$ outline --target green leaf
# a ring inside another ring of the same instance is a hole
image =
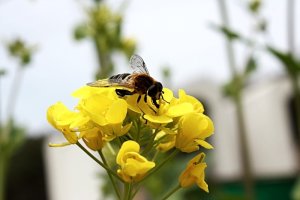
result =
[[[171,74],[171,70],[170,67],[166,66],[162,67],[162,74],[165,79],[166,79],[170,78]]]
[[[255,59],[252,54],[248,59],[246,65],[245,71],[245,75],[248,75],[255,71],[257,68],[257,64]]]
[[[244,85],[244,78],[242,76],[238,75],[233,78],[227,83],[223,86],[223,91],[224,95],[230,97],[234,99],[238,96],[239,93],[242,89]]]
[[[296,58],[289,52],[284,52],[277,49],[273,47],[269,46],[268,45],[267,49],[269,52],[281,62],[289,74],[294,76],[295,75],[300,72],[300,61],[296,60]]]
[[[254,13],[258,13],[260,8],[261,8],[261,1],[259,0],[251,0],[248,5],[249,10]]]
[[[258,23],[256,29],[257,27],[257,30],[261,32],[265,32],[267,29],[268,28],[268,24],[266,20],[265,19],[261,19]]]
[[[217,26],[216,28],[222,33],[230,40],[234,40],[239,39],[241,38],[239,34],[239,33],[236,32],[232,30],[227,27],[223,26]]]
[[[83,25],[79,25],[75,28],[74,33],[74,38],[77,40],[81,40],[87,37],[89,34],[87,28],[88,30],[87,26]]]
[[[7,49],[8,51],[11,55],[12,56],[20,60],[20,63],[22,67],[24,67],[28,65],[31,61],[31,59],[32,55],[35,50],[36,49],[32,46],[28,46],[23,40],[19,39],[15,39],[7,44]]]
[[[0,77],[3,76],[7,73],[6,70],[2,68],[1,70],[0,68]]]

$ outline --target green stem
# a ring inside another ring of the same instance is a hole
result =
[[[112,72],[111,65],[111,61],[109,55],[110,54],[106,52],[108,51],[104,51],[104,50],[101,46],[99,39],[101,36],[100,34],[96,32],[94,37],[93,38],[97,53],[98,60],[99,66],[98,70],[96,74],[96,78],[99,79],[107,78],[110,74]]]
[[[165,200],[169,198],[169,197],[183,187],[179,186],[181,185],[179,183],[178,185],[168,192],[161,200]]]
[[[141,123],[141,122],[140,118],[137,119],[140,120],[136,123],[137,125],[137,131],[136,140],[138,144],[140,140]]]
[[[242,164],[244,171],[244,183],[246,195],[246,199],[249,200],[253,200],[254,198],[254,185],[253,176],[251,170],[251,165],[250,161],[249,150],[246,135],[246,129],[244,117],[244,112],[242,102],[242,96],[241,91],[238,91],[237,97],[235,103],[236,101],[236,113],[238,122],[239,138],[240,147],[241,147]]]
[[[159,131],[159,129],[155,129],[155,131],[151,136],[151,138],[147,145],[142,152],[143,156],[144,155],[150,154],[149,153],[152,149],[154,147],[153,143],[154,145],[154,141],[156,136]]]
[[[160,151],[156,150],[152,159],[152,161],[155,161],[159,153],[159,152]]]
[[[78,142],[75,144],[81,148],[79,149],[81,149],[90,157],[102,167],[108,171],[109,171],[110,175],[111,174],[121,181],[124,182],[117,174],[108,167],[105,165],[100,161],[85,148]]]
[[[287,3],[287,37],[287,42],[290,54],[294,54],[295,50],[295,16],[295,1],[293,0],[288,0]]]
[[[160,163],[143,178],[139,183],[143,182],[144,181],[153,174],[157,171],[170,160],[174,158],[179,152],[178,148],[177,150],[176,148],[171,154]]]
[[[13,120],[14,109],[15,109],[18,96],[21,85],[23,74],[23,69],[20,65],[17,70],[11,87],[9,96],[8,97],[7,114],[7,118],[8,120],[5,126],[3,131],[3,135],[2,139],[5,140],[9,140],[9,136],[12,129],[13,123],[12,124]]]
[[[107,145],[107,147],[113,156],[116,156],[116,152],[115,151],[109,142],[105,144]]]
[[[118,188],[115,181],[109,171],[106,170],[109,177],[109,179],[110,179],[116,194],[119,200],[120,198],[121,200],[121,196]],[[98,152],[103,162],[107,167],[108,165],[104,155],[103,154],[102,150],[99,150]]]
[[[3,75],[0,75],[0,129],[1,127],[0,136],[0,140],[1,138],[3,125],[2,116],[2,111],[3,113],[2,108],[2,97],[3,99],[2,94],[2,81],[1,83]]]
[[[288,0],[287,3],[287,42],[289,51],[292,56],[295,57],[295,1],[293,0]],[[293,89],[293,93],[295,98],[296,120],[296,124],[297,124],[296,128],[297,130],[296,131],[300,140],[300,95],[299,80],[299,76],[294,74],[290,75],[291,80]]]
[[[296,130],[300,140],[300,93],[299,80],[299,76],[295,75],[291,77],[292,84],[295,103],[294,101],[295,104],[294,107],[295,105],[296,115],[296,129],[298,130]]]
[[[231,74],[235,77],[237,73],[235,61],[235,55],[234,53],[232,40],[228,39],[224,41],[227,43],[225,44],[228,60],[228,67],[230,68]],[[219,4],[219,6],[222,22],[224,27],[229,27],[229,20],[225,0],[218,0]]]
[[[132,193],[131,198],[133,199],[138,192],[141,187],[141,186],[142,185],[136,184],[134,188],[135,188],[134,192]]]
[[[6,183],[5,185],[6,179],[6,163],[7,161],[5,152],[1,152],[0,155],[0,200],[4,200],[5,198],[5,187]],[[0,145],[1,151],[3,151],[2,147]]]
[[[242,85],[245,80],[241,80],[238,85],[236,90],[236,94],[234,97],[234,101],[236,109],[237,123],[238,127],[239,139],[239,143],[241,151],[241,158],[244,176],[243,175],[243,179],[245,190],[246,200],[250,200],[254,199],[255,194],[254,193],[254,183],[250,164],[250,159],[248,145],[246,135],[246,130],[244,116],[244,112],[242,102]],[[236,68],[233,45],[233,41],[226,37],[226,44],[228,60],[228,64],[233,78],[234,79],[238,76]],[[229,22],[226,4],[225,0],[218,0],[223,26],[228,28],[230,27]]]
[[[125,193],[124,200],[130,200],[131,198],[132,187],[132,183],[126,183],[125,186],[125,191],[124,195]]]
[[[287,41],[289,52],[294,58],[295,56],[295,1],[293,0],[288,0],[287,3]],[[300,141],[300,97],[299,78],[298,74],[299,73],[290,75],[291,83],[292,85],[294,98],[295,102],[294,106],[296,111],[295,115],[296,121],[296,132]],[[299,151],[300,153],[300,145],[298,145]],[[299,161],[297,162],[300,162],[300,158]]]

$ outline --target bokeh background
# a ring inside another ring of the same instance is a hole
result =
[[[47,146],[48,142],[65,140],[46,121],[46,110],[52,104],[60,100],[69,107],[73,107],[77,100],[70,95],[73,91],[98,77],[107,77],[111,74],[129,72],[128,59],[132,53],[136,53],[143,57],[152,76],[176,92],[181,87],[204,103],[207,113],[215,122],[215,133],[211,140],[215,148],[208,156],[208,166],[207,178],[211,192],[207,195],[195,187],[172,198],[184,199],[300,199],[300,185],[296,184],[299,173],[299,118],[300,114],[299,87],[300,58],[299,39],[300,3],[292,0],[273,1],[269,0],[213,0],[209,1],[155,0],[108,0],[104,1],[80,0],[0,0],[0,109],[1,133],[0,164],[7,163],[5,173],[0,173],[1,180],[0,185],[5,187],[5,199],[103,199],[109,191],[98,167],[75,147],[52,149]],[[164,182],[154,179],[146,188],[144,194],[138,199],[156,199],[164,188]],[[179,174],[177,164],[173,163],[170,167],[173,171],[166,180],[174,181],[171,174]],[[183,154],[178,159],[186,159]]]

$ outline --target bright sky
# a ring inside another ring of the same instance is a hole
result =
[[[91,81],[97,64],[93,47],[89,41],[75,42],[72,37],[72,32],[76,24],[84,20],[84,12],[82,6],[83,1],[67,0],[33,0],[0,0],[0,42],[0,67],[7,69],[8,73],[1,81],[1,120],[5,117],[8,95],[17,64],[6,52],[2,44],[17,37],[22,37],[27,43],[38,45],[38,52],[34,55],[32,65],[25,71],[15,113],[16,121],[30,130],[30,135],[51,130],[46,120],[46,109],[57,101],[61,101],[71,108],[75,105],[76,101],[69,95],[75,90],[86,83]],[[186,1],[180,0],[130,0],[125,11],[124,35],[136,38],[138,45],[138,52],[144,59],[152,76],[159,80],[161,79],[161,66],[169,65],[172,69],[172,86],[182,88],[190,81],[206,79],[221,83],[227,80],[229,76],[223,38],[209,27],[210,23],[220,23],[220,17],[216,0],[205,1],[193,0]],[[277,1],[265,0],[263,14],[269,21],[270,34],[268,40],[278,47],[286,48],[285,1]],[[230,0],[229,10],[232,24],[235,29],[249,35],[252,22],[244,7],[245,0]],[[263,77],[267,75],[281,73],[281,66],[266,54],[262,54],[257,77]],[[240,46],[236,46],[238,64],[242,64],[247,52]],[[121,73],[129,70],[123,61],[115,73]],[[115,8],[123,1],[117,0],[110,0],[111,5]],[[298,11],[297,18],[299,25],[300,15]],[[300,10],[300,4],[298,3],[296,10]]]

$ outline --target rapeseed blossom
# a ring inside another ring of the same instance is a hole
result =
[[[202,148],[211,149],[214,147],[206,141],[214,132],[214,128],[212,120],[205,114],[203,105],[195,98],[189,95],[183,90],[178,90],[178,98],[176,98],[171,90],[167,88],[163,88],[163,96],[157,101],[159,108],[155,106],[149,97],[145,103],[143,94],[140,98],[141,99],[138,103],[139,94],[129,95],[124,97],[120,97],[116,94],[115,87],[107,87],[97,88],[84,86],[73,92],[72,96],[78,99],[78,104],[72,109],[68,109],[63,103],[59,102],[49,107],[47,114],[47,118],[50,124],[64,135],[66,142],[59,144],[50,144],[50,146],[56,147],[75,144],[85,151],[89,156],[106,169],[114,186],[115,191],[119,197],[122,193],[116,181],[120,181],[124,183],[124,192],[123,196],[129,195],[127,199],[133,198],[132,187],[145,180],[163,166],[167,161],[175,156],[180,151],[186,153],[198,151]],[[204,169],[208,166],[203,162],[205,154],[201,153],[191,160],[179,178],[179,187],[184,188],[195,184],[208,193],[208,187],[205,181],[205,174]],[[105,155],[102,151],[103,148],[107,148],[116,153],[114,162],[108,164]],[[166,155],[166,161],[161,161],[152,156],[154,152]],[[90,154],[85,148],[99,152],[101,160]],[[81,142],[85,142],[85,146],[81,146]]]
[[[207,166],[208,165],[204,162],[205,155],[204,153],[200,153],[200,154],[191,159],[187,165],[186,169],[182,172],[179,178],[180,184],[183,188],[192,186],[193,184],[197,184],[199,188],[203,189],[204,191],[208,192],[208,186],[206,182],[205,181],[205,175],[204,171]]]
[[[122,169],[118,169],[117,173],[124,181],[129,182],[137,181],[141,179],[148,171],[154,167],[155,167],[155,163],[147,160],[147,159],[139,154],[140,148],[139,144],[137,142],[129,140],[123,143],[116,158],[116,162],[121,168]]]

